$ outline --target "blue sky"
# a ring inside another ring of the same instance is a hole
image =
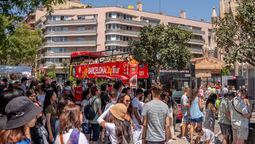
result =
[[[217,14],[219,14],[219,0],[161,0],[161,12],[162,12],[166,15],[177,16],[179,17],[179,14],[181,10],[186,10],[186,18],[195,20],[199,20],[203,19],[207,22],[210,22],[211,20],[212,8],[216,6]],[[133,5],[136,9],[136,4],[138,0],[80,0],[82,4],[86,4],[91,3],[94,7],[111,6],[116,6],[116,5],[128,7],[129,5]],[[158,13],[159,11],[159,2],[160,0],[142,0],[143,4],[143,10],[146,11]]]

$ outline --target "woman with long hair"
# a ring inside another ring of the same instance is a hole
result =
[[[130,96],[125,94],[121,94],[119,98],[118,99],[117,103],[123,103],[127,108],[127,113],[125,117],[126,120],[132,123],[132,117],[131,117],[133,113],[133,107],[132,103],[131,98]]]
[[[31,141],[30,128],[35,126],[36,121],[42,110],[39,106],[35,105],[30,99],[24,96],[20,96],[22,97],[17,97],[12,99],[6,106],[5,109],[7,117],[7,122],[5,126],[5,129],[0,131],[0,143],[3,144],[31,144]]]
[[[146,90],[144,93],[144,101],[142,102],[146,103],[149,102],[152,98],[151,91],[150,90]]]
[[[215,108],[215,103],[217,99],[217,95],[215,94],[211,94],[207,100],[206,103],[206,114],[204,123],[204,127],[211,130],[213,132],[214,132],[215,120],[215,114],[217,114],[218,113],[216,107]]]
[[[47,129],[49,134],[49,138],[50,142],[54,143],[55,133],[55,122],[57,118],[57,109],[56,102],[55,102],[57,98],[57,97],[56,93],[52,90],[48,90],[46,93],[45,98],[43,109],[43,111],[46,116],[46,129]]]
[[[110,137],[109,137],[112,144],[120,144],[118,143],[124,144],[128,144],[132,143],[131,140],[132,135],[131,134],[131,129],[125,126],[124,119],[125,121],[125,116],[127,112],[127,108],[124,104],[120,103],[117,103],[109,109],[108,109],[97,119],[98,123],[110,133]],[[105,116],[110,112],[110,122],[105,122],[104,120]]]
[[[26,96],[31,100],[34,102],[36,101],[37,94],[35,90],[33,89],[28,89],[26,92]]]
[[[75,144],[89,144],[89,143],[85,136],[82,132],[80,132],[79,128],[81,125],[83,116],[79,106],[77,105],[72,104],[65,106],[61,114],[60,113],[58,131],[59,133],[56,138],[55,144],[68,144],[66,143]]]
[[[202,99],[198,97],[199,95],[199,90],[196,88],[195,87],[192,91],[192,93],[189,99],[189,102],[188,102],[190,106],[190,113],[189,111],[191,125],[190,130],[190,139],[191,137],[190,143],[193,143],[193,134],[195,126],[197,123],[197,127],[202,127],[203,117],[203,108]]]

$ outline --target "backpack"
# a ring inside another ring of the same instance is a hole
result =
[[[89,103],[84,109],[84,114],[86,118],[86,119],[91,120],[93,120],[95,117],[97,113],[97,111],[96,113],[94,109],[93,108],[93,104],[96,99],[97,101],[97,98],[95,98],[92,103],[92,104]]]

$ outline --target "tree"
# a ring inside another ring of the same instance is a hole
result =
[[[4,55],[8,48],[8,39],[11,35],[15,33],[16,29],[16,24],[20,22],[22,22],[21,21],[25,14],[29,14],[31,13],[41,5],[45,8],[46,8],[49,13],[53,12],[52,6],[55,4],[61,4],[67,1],[65,0],[2,0],[0,3],[0,55]],[[0,59],[4,59],[1,56]]]
[[[36,30],[33,30],[28,24],[24,23],[20,23],[16,25],[16,30],[11,34],[7,35],[4,42],[0,45],[0,64],[9,65],[20,65],[18,64],[27,65],[32,65],[34,61],[35,57],[37,53],[37,49],[42,43],[41,35],[41,31],[40,29]],[[6,22],[3,22],[8,25],[9,25],[7,21],[10,19],[6,17],[5,20]]]
[[[56,73],[54,72],[48,72],[47,75],[48,76],[52,79],[55,79],[56,77]]]
[[[151,25],[143,27],[141,30],[140,39],[139,41],[133,41],[131,45],[134,48],[132,52],[134,56],[135,60],[141,63],[147,63],[150,71],[154,71],[157,81],[159,81],[159,72],[161,68],[167,68],[171,67],[173,69],[182,69],[188,66],[189,60],[191,57],[191,53],[188,48],[187,44],[188,40],[192,37],[192,33],[184,30],[176,26],[167,26],[160,24],[161,25],[151,26]]]
[[[223,67],[222,70],[222,76],[231,76],[230,68],[228,67]]]
[[[253,66],[255,66],[255,44],[254,46],[255,40],[255,22],[254,24],[255,16],[255,0],[241,0],[240,4],[236,9],[237,11],[235,15],[231,13],[226,13],[224,18],[219,19],[214,30],[216,34],[217,38],[216,40],[217,44],[218,47],[223,49],[225,51],[225,55],[224,59],[227,64],[234,64],[236,61],[241,62],[246,62]]]
[[[67,74],[69,70],[69,67],[70,63],[64,60],[64,62],[63,60],[61,66],[64,68],[62,69],[65,74],[65,80],[67,80]]]
[[[92,4],[89,4],[85,7],[88,8],[92,8],[93,7]]]
[[[56,65],[54,64],[52,64],[48,66],[49,73],[50,72],[55,72],[56,68]]]

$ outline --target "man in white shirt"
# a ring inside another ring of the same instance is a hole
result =
[[[199,143],[201,139],[207,144],[215,144],[215,136],[213,132],[211,130],[199,127],[198,126],[195,130],[195,131],[198,135],[198,137],[196,139],[195,144],[198,144]]]

